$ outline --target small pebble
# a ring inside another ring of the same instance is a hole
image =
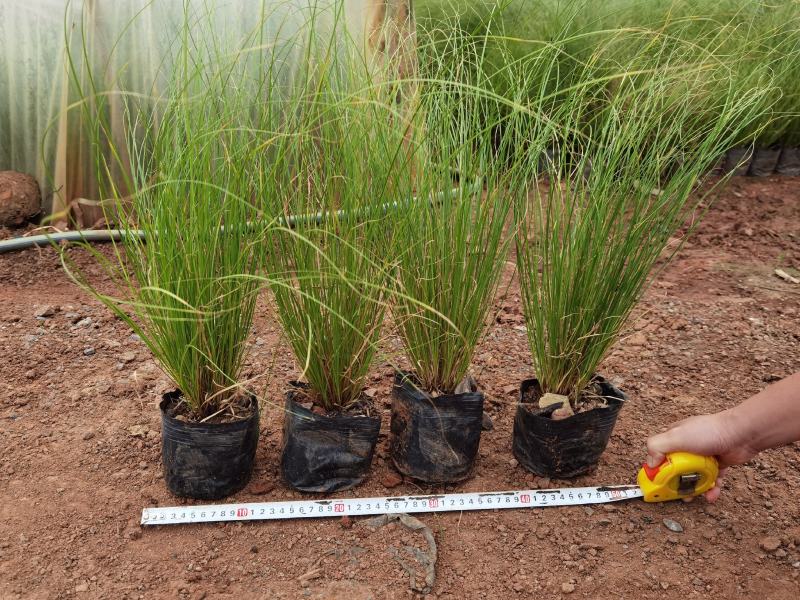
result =
[[[54,315],[58,309],[49,305],[45,305],[47,306],[40,307],[34,314],[35,317],[40,318],[48,318],[54,316]]]
[[[781,545],[781,542],[779,538],[771,536],[767,536],[759,540],[759,547],[763,550],[767,552],[773,552],[779,549]]]
[[[568,582],[567,583],[563,583],[561,587],[562,592],[566,594],[570,594],[574,592],[576,588],[577,587],[573,584]]]
[[[386,475],[381,478],[381,484],[385,487],[390,489],[395,487],[401,484],[403,480],[402,476],[397,473],[393,471],[389,471]]]
[[[95,354],[96,352],[94,348],[92,347],[88,347],[83,350],[83,355],[87,356],[91,356]]]
[[[85,442],[86,441],[90,440],[95,437],[95,433],[92,431],[87,431],[83,434],[82,438]]]
[[[664,518],[663,521],[664,526],[671,531],[678,533],[682,533],[684,530],[681,524],[674,520],[668,518]]]

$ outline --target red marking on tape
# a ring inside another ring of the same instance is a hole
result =
[[[239,517],[244,517],[248,516],[249,512],[250,511],[246,508],[238,508],[236,512],[236,516]]]
[[[438,507],[439,503],[438,499],[429,499],[428,501],[428,505],[430,508],[434,508]]]
[[[530,501],[530,495],[528,494],[524,494],[520,495],[520,501],[524,503],[529,503]]]
[[[338,503],[334,505],[334,511],[337,512],[344,512],[344,504],[342,503]]]

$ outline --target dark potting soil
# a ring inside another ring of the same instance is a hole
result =
[[[164,409],[168,416],[182,422],[191,423],[218,424],[239,422],[251,418],[255,411],[251,397],[242,391],[217,407],[207,411],[207,416],[199,419],[190,409],[188,404],[181,395],[175,395]]]
[[[578,396],[577,400],[571,404],[575,414],[589,411],[598,408],[608,408],[607,398],[603,396],[601,386],[595,382],[591,382]],[[538,408],[538,401],[543,395],[541,388],[538,384],[524,390],[522,398],[522,402],[527,405],[527,410],[532,414],[541,416],[550,417],[555,410],[559,408],[558,404],[551,405],[545,408]]]
[[[330,418],[334,418],[342,416],[353,417],[373,417],[378,415],[374,402],[370,397],[363,393],[357,401],[345,407],[336,407],[329,409],[320,404],[312,391],[301,387],[292,387],[292,400],[302,407],[316,414]]]

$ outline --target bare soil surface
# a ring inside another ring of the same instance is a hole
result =
[[[52,248],[0,255],[0,598],[245,598],[378,600],[413,597],[409,576],[399,561],[408,546],[426,549],[422,536],[394,523],[372,531],[359,519],[193,525],[141,529],[138,524],[142,507],[181,503],[167,492],[161,476],[158,399],[173,387],[125,325],[68,281]],[[376,365],[367,391],[383,412],[383,428],[370,479],[358,489],[338,496],[493,490],[632,482],[643,458],[646,437],[683,417],[730,407],[776,379],[800,369],[800,286],[774,276],[775,267],[795,273],[800,267],[800,178],[734,179],[695,234],[647,293],[628,334],[605,361],[601,372],[630,396],[596,473],[570,481],[546,481],[524,471],[511,456],[511,432],[519,381],[532,375],[516,282],[498,302],[498,317],[475,356],[475,376],[486,393],[494,429],[483,434],[475,477],[457,486],[423,488],[403,480],[390,466],[386,451],[392,371],[388,360]],[[749,465],[731,470],[720,502],[646,504],[636,501],[593,507],[421,515],[438,543],[437,578],[431,597],[454,600],[464,598],[796,598],[800,589],[800,450],[796,445],[763,453]],[[305,497],[284,487],[278,472],[284,389],[299,374],[263,299],[252,337],[247,376],[273,372],[267,383],[256,469],[251,484],[230,501],[260,501]],[[74,257],[96,277],[101,277],[87,255],[75,250]],[[678,522],[684,531],[677,534],[663,525],[665,517]],[[398,341],[389,334],[386,352],[398,352]]]

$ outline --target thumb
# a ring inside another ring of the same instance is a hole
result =
[[[647,441],[647,456],[646,461],[649,467],[654,468],[664,461],[666,453],[675,450],[672,438],[672,430],[652,436]]]

